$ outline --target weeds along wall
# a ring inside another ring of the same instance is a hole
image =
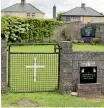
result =
[[[53,35],[53,30],[56,25],[60,25],[61,23],[55,20],[47,19],[39,19],[29,18],[25,18],[13,17],[6,15],[7,16],[3,16],[1,19],[1,35],[2,39],[6,39],[7,42],[13,42],[11,43],[18,42],[39,42],[37,41],[41,42],[46,39],[46,40],[51,38],[49,37]]]

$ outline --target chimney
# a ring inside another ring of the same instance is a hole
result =
[[[56,16],[56,6],[54,4],[53,9],[53,17],[55,20]]]
[[[21,0],[21,4],[24,5],[25,4],[25,0]]]
[[[83,8],[85,8],[85,3],[82,3],[81,6]]]

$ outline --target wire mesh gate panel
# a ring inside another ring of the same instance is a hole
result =
[[[10,89],[11,92],[27,92],[44,91],[54,91],[58,90],[58,86],[59,68],[59,58],[60,60],[59,53],[59,46],[58,46],[55,44],[35,44],[37,45],[30,44],[26,45],[20,44],[14,44],[9,47],[9,55],[8,59],[9,63],[8,68],[8,85]]]

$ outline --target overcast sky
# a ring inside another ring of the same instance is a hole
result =
[[[53,5],[56,5],[57,9],[57,13],[61,11],[65,11],[64,12],[69,10],[75,7],[77,7],[81,6],[81,3],[85,3],[87,7],[91,7],[96,10],[102,13],[104,13],[104,0],[26,0],[27,3],[30,3],[39,9],[46,13],[45,16],[47,18],[52,18],[52,11]],[[1,9],[5,8],[16,3],[20,3],[22,1],[20,0],[1,0]]]

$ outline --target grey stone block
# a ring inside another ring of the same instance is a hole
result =
[[[78,89],[77,93],[78,91],[78,96],[81,97],[89,97],[93,98],[91,97],[96,98],[101,97],[101,84],[97,83],[93,84],[78,84]]]

